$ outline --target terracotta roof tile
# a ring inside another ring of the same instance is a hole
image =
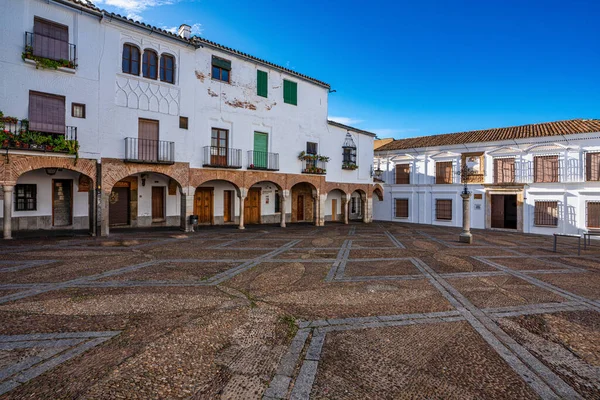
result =
[[[489,142],[516,139],[523,139],[537,137],[546,137],[582,133],[589,133],[600,132],[600,119],[575,119],[569,120],[510,127],[489,129],[418,137],[396,140],[377,149],[377,151],[383,151],[453,145],[470,143]]]

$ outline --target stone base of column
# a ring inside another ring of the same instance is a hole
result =
[[[472,234],[469,232],[464,232],[459,235],[459,242],[470,244],[472,244],[473,238]]]

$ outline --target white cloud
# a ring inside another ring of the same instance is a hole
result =
[[[129,18],[139,21],[143,20],[141,14],[148,8],[166,5],[172,5],[180,0],[96,0],[96,3],[114,7],[118,9],[125,14]]]
[[[196,23],[196,24],[191,25],[191,34],[194,35],[201,35],[203,31],[202,25],[200,23]],[[179,29],[180,28],[175,26],[171,27],[163,25],[160,28],[176,35]]]
[[[350,117],[334,116],[329,116],[328,119],[345,125],[349,125],[358,124],[362,122],[363,122],[363,120],[351,118]]]

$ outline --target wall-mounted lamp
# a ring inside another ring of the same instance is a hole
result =
[[[58,170],[58,168],[45,168],[45,170],[46,174],[52,176],[56,174]]]
[[[148,175],[146,174],[141,174],[141,182],[143,187],[145,186],[146,180]]]

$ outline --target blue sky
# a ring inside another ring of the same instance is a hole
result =
[[[329,96],[329,115],[351,125],[378,133],[380,137],[405,137],[525,124],[575,118],[600,118],[600,0],[567,0],[387,1],[282,1],[134,0],[95,0],[97,6],[164,28],[173,28],[185,23],[194,26],[194,33],[211,40],[287,67],[329,83],[337,91]]]

